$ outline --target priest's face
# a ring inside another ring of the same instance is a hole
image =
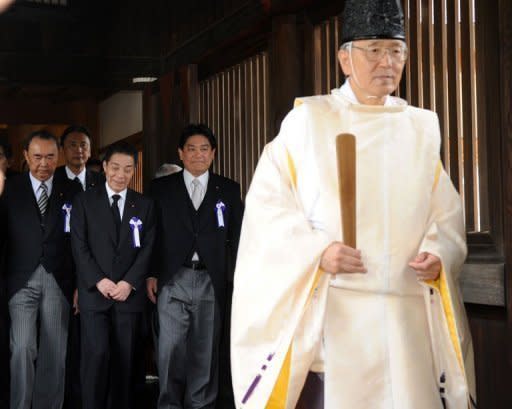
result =
[[[356,96],[360,102],[365,104],[380,105],[384,104],[386,97],[396,90],[400,81],[407,56],[407,49],[403,41],[390,39],[388,40],[362,40],[353,42],[345,48],[340,49],[338,56],[344,74],[349,77],[350,84]]]
[[[215,155],[215,149],[213,149],[207,137],[197,134],[189,137],[185,143],[183,149],[178,149],[179,156],[183,163],[186,170],[196,177],[201,175],[207,171],[211,165]]]

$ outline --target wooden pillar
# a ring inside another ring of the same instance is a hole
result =
[[[197,100],[198,92],[197,69],[196,65],[188,65],[163,75],[156,84],[148,85],[144,91],[143,102],[143,132],[144,154],[144,186],[148,186],[149,182],[160,165],[164,163],[179,163],[177,148],[182,128],[189,123],[197,120]]]
[[[283,15],[274,17],[272,23],[272,28],[269,54],[270,62],[270,135],[276,135],[279,131],[281,122],[293,106],[294,99],[304,95],[304,46],[303,35],[298,24],[298,20],[296,15]]]
[[[159,98],[159,92],[153,84],[150,84],[145,87],[143,94],[143,142],[144,146],[143,153],[143,177],[145,190],[147,190],[149,183],[160,163],[159,139],[161,124],[161,106]]]

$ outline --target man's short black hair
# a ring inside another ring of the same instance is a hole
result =
[[[99,166],[101,169],[102,163],[103,162],[99,159],[95,158],[89,158],[86,164],[86,167],[91,166]]]
[[[85,134],[88,138],[90,143],[91,138],[89,130],[85,126],[81,125],[71,125],[65,129],[60,138],[60,144],[63,148],[65,141],[69,134],[74,133],[80,133]]]
[[[188,139],[192,136],[197,135],[201,135],[207,138],[210,144],[212,149],[217,149],[217,144],[215,136],[213,132],[207,125],[203,124],[188,124],[182,131],[179,142],[179,147],[182,151]]]
[[[10,144],[6,138],[0,138],[0,147],[2,148],[4,156],[8,159],[11,159],[12,157],[12,148]]]
[[[114,154],[124,154],[133,157],[135,166],[137,163],[138,151],[134,146],[127,142],[123,141],[118,141],[108,146],[105,152],[104,158],[104,162],[108,163]]]
[[[24,151],[28,151],[30,144],[34,138],[38,138],[40,139],[54,141],[55,144],[58,149],[59,145],[59,144],[58,140],[55,135],[54,135],[50,132],[46,130],[42,129],[43,130],[38,130],[30,133],[25,140],[23,146]]]

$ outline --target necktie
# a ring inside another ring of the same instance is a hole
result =
[[[83,186],[79,178],[77,177],[79,176],[74,176],[76,177],[72,180],[77,183],[78,183],[78,184],[83,191]]]
[[[192,187],[191,198],[193,205],[196,210],[200,207],[202,201],[201,194],[202,185],[198,179],[193,179],[192,183]]]
[[[116,227],[117,241],[119,241],[119,235],[121,223],[121,218],[118,203],[121,198],[121,196],[115,193],[112,197],[113,203],[112,201],[111,209],[113,214],[114,222]]]
[[[40,195],[37,203],[40,211],[41,216],[44,216],[47,210],[48,204],[48,188],[45,182],[41,182],[39,189],[40,191]]]

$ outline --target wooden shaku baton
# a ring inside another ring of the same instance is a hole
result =
[[[356,248],[356,143],[354,134],[343,133],[336,136],[336,144],[338,171],[340,207],[342,225],[343,243],[351,247]]]

